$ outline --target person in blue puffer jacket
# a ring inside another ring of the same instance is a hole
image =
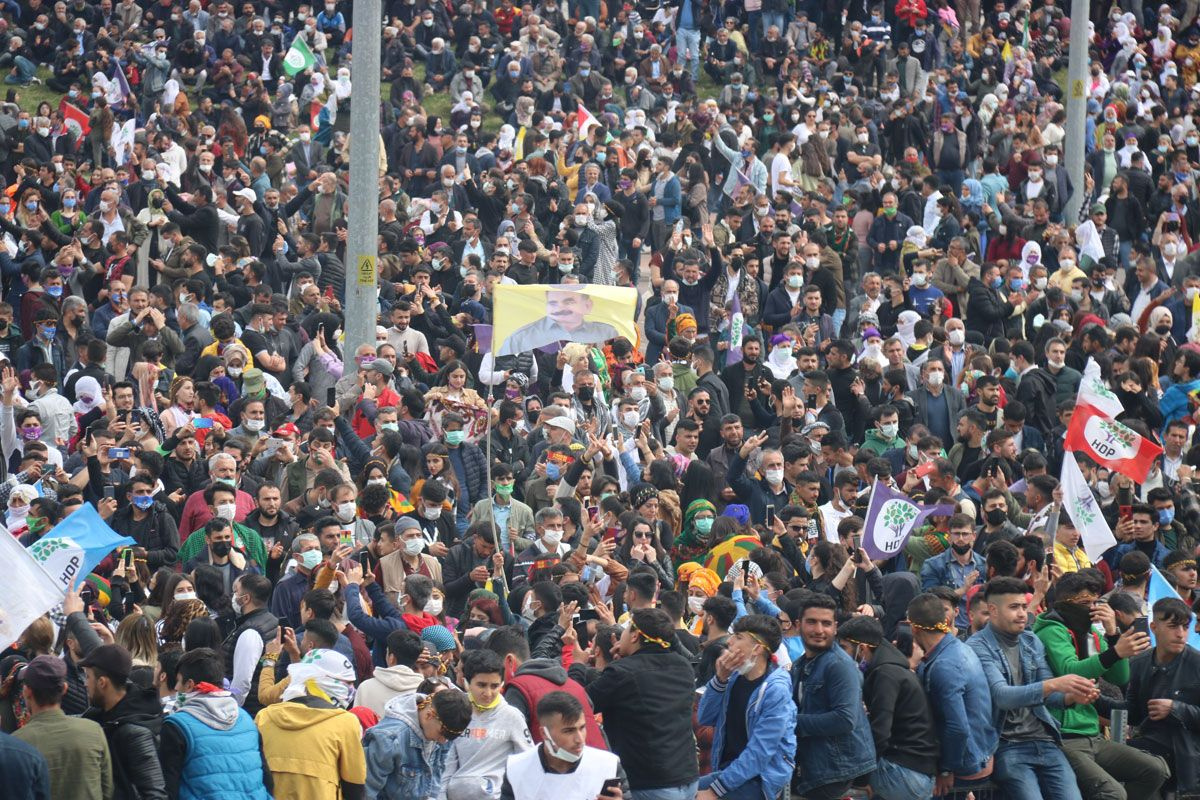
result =
[[[179,709],[165,719],[161,732],[160,757],[167,796],[184,800],[215,800],[219,798],[243,798],[247,800],[270,800],[273,792],[273,779],[264,757],[259,732],[250,714],[241,708],[232,694],[223,689],[224,665],[219,654],[208,648],[199,648],[183,655],[178,662],[176,688],[184,697]]]
[[[781,644],[782,630],[776,619],[759,613],[740,618],[733,625],[725,653],[716,661],[715,674],[705,687],[697,712],[699,724],[713,726],[714,732],[711,753],[712,772],[700,778],[697,800],[774,800],[791,781],[796,749],[795,726],[796,708],[791,698],[791,685],[786,671],[773,665],[772,657]]]
[[[468,695],[458,690],[444,690],[431,695],[415,694],[398,696],[387,702],[384,715],[380,722],[366,732],[363,741],[367,764],[366,796],[378,800],[427,800],[438,796],[444,777],[444,769],[451,742],[465,731],[472,719],[472,706]]]

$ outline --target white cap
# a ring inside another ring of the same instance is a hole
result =
[[[573,436],[576,431],[576,427],[575,422],[571,416],[567,415],[561,415],[544,420],[544,425],[559,428],[568,432]]]
[[[248,200],[253,203],[257,201],[257,196],[253,189],[246,188],[235,191],[233,196]]]

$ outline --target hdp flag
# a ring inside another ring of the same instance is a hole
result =
[[[299,73],[312,68],[316,62],[316,57],[301,35],[297,35],[293,40],[283,60],[283,69],[290,78]]]
[[[726,362],[726,366],[738,363],[742,360],[742,349],[744,330],[744,315],[742,311],[739,294],[735,290],[732,302],[730,325],[730,339]]]
[[[60,111],[68,128],[71,128],[76,137],[86,136],[90,131],[90,127],[89,116],[76,106],[70,103],[64,98],[60,103]]]
[[[1144,483],[1148,472],[1157,456],[1163,452],[1162,447],[1102,413],[1091,405],[1079,404],[1073,411],[1063,447],[1068,451],[1080,451],[1099,464],[1127,476],[1137,483]]]
[[[1182,599],[1179,595],[1157,568],[1152,564],[1147,596],[1147,603],[1151,608],[1159,599],[1168,598]],[[1195,630],[1194,619],[1194,614],[1189,627],[1188,643],[1192,648],[1200,649],[1200,634]],[[1154,638],[1153,633],[1150,633],[1152,642]]]
[[[31,546],[28,551],[42,567],[64,590],[77,583],[88,574],[108,555],[117,548],[136,545],[136,540],[114,532],[101,518],[93,505],[87,502],[76,511],[68,516],[46,536]]]
[[[1118,543],[1100,509],[1098,504],[1083,475],[1074,456],[1065,456],[1060,477],[1064,496],[1064,507],[1081,536],[1080,543],[1091,561],[1096,562],[1105,551]]]
[[[0,534],[0,558],[5,566],[0,573],[0,641],[6,645],[15,641],[29,625],[62,601],[65,592],[26,548],[22,547],[17,539],[11,536]]]
[[[931,506],[919,505],[902,492],[896,491],[881,483],[876,479],[873,485],[863,533],[862,546],[872,560],[885,560],[893,557],[900,552],[913,529],[930,515],[949,516],[957,512],[954,504]]]
[[[600,124],[596,118],[582,103],[578,103],[576,119],[577,133],[577,138],[582,139],[586,137],[589,129],[594,126],[599,126]]]
[[[497,356],[512,355],[565,341],[596,344],[622,336],[635,343],[639,338],[635,322],[637,291],[634,287],[620,287],[591,284],[531,285],[497,285],[494,292],[492,351]]]
[[[1106,416],[1114,418],[1122,413],[1124,409],[1116,395],[1109,389],[1101,377],[1100,367],[1094,359],[1089,356],[1083,375],[1077,395],[1076,406],[1084,404],[1091,406]]]
[[[133,94],[122,64],[119,60],[115,60],[114,76],[122,97],[127,98]]]

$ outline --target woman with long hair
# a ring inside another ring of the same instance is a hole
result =
[[[187,599],[175,601],[159,621],[158,628],[158,637],[161,647],[165,647],[182,644],[190,624],[198,620],[205,620],[216,628],[216,623],[212,620],[208,607],[200,599]]]
[[[166,436],[171,436],[176,428],[183,426],[198,416],[194,413],[195,391],[195,382],[190,376],[176,376],[172,382],[168,392],[169,407],[160,413],[160,419]]]
[[[397,517],[412,513],[414,509],[413,503],[401,493],[392,488],[388,481],[388,464],[380,459],[371,459],[364,465],[355,482],[359,490],[358,494],[360,503],[359,516],[365,516],[361,504],[364,490],[369,486],[379,485],[385,488],[389,494],[388,505]]]
[[[221,628],[223,634],[227,636],[233,631],[236,621],[236,616],[231,604],[230,597],[225,588],[224,576],[220,569],[214,566],[206,564],[197,566],[193,573],[193,582],[197,595],[207,606],[212,617]]]
[[[190,651],[202,648],[209,648],[220,652],[223,639],[219,626],[209,617],[206,611],[203,615],[198,615],[187,623],[182,639],[182,646],[185,651]]]
[[[621,522],[626,534],[613,556],[618,561],[631,570],[638,563],[647,564],[654,569],[664,590],[670,589],[674,586],[673,569],[670,557],[658,537],[657,527],[634,511],[627,511],[621,515]]]
[[[488,409],[486,401],[472,388],[468,386],[471,372],[464,363],[456,359],[448,362],[437,374],[434,387],[426,394],[426,408],[425,419],[429,421],[435,437],[441,439],[444,435],[443,419],[446,413],[455,413],[464,417],[465,442],[476,443],[486,431]]]
[[[154,625],[144,614],[136,613],[125,617],[118,626],[114,635],[115,643],[129,651],[135,668],[143,667],[153,669],[157,661],[157,638]]]

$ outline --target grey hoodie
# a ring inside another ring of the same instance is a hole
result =
[[[397,696],[413,694],[423,679],[422,675],[403,665],[398,665],[393,667],[377,668],[374,672],[374,676],[360,685],[356,695],[356,705],[367,707],[382,718],[388,701]]]
[[[236,700],[231,694],[219,695],[197,693],[187,698],[185,703],[176,712],[190,714],[209,727],[217,730],[226,731],[232,728],[238,718],[239,707]]]
[[[530,750],[534,745],[523,715],[502,699],[497,706],[486,710],[474,709],[469,729],[453,741],[446,762],[440,800],[493,800],[500,796],[508,756]]]

